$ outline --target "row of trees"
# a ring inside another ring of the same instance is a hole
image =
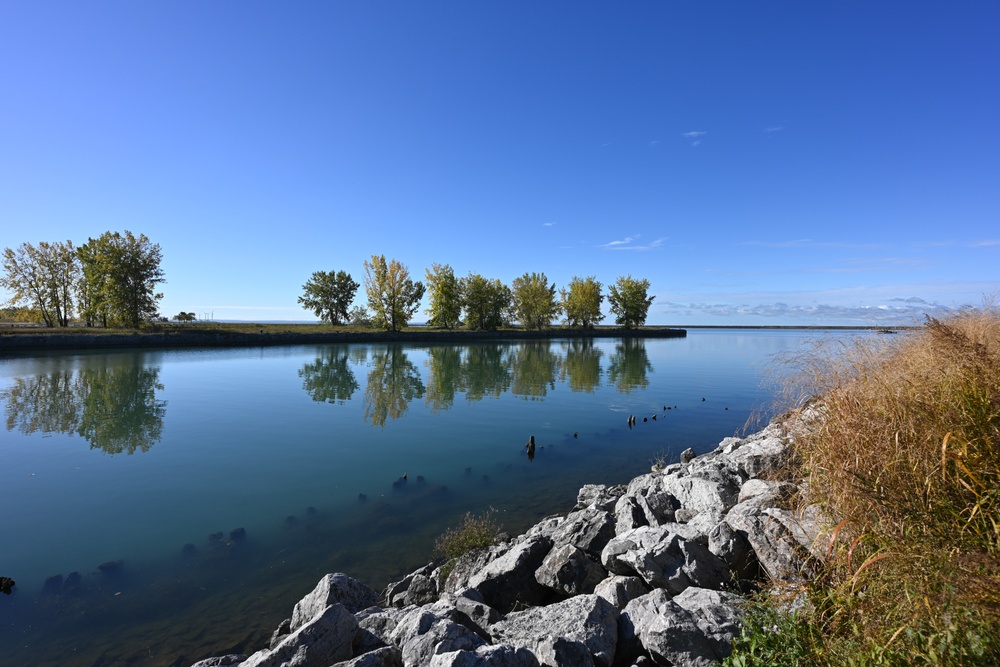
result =
[[[509,287],[498,280],[471,273],[466,277],[458,278],[450,265],[433,264],[425,273],[426,284],[411,279],[408,268],[394,259],[388,262],[383,255],[374,255],[364,262],[365,275],[364,283],[371,315],[364,307],[349,308],[360,285],[345,271],[317,271],[303,286],[303,294],[297,301],[323,321],[333,324],[352,323],[369,323],[396,332],[414,315],[424,294],[429,296],[428,323],[438,328],[453,329],[463,325],[472,330],[495,330],[516,321],[526,328],[541,329],[548,326],[563,313],[569,326],[590,328],[602,321],[603,286],[594,276],[574,277],[568,286],[557,292],[555,283],[549,284],[545,273],[528,273],[516,278]],[[649,280],[620,276],[607,295],[610,310],[616,317],[616,324],[625,328],[635,328],[644,324],[654,297],[648,295]]]
[[[0,286],[14,294],[7,305],[32,309],[39,314],[46,326],[68,326],[75,313],[88,326],[122,326],[135,328],[157,316],[157,302],[164,296],[156,291],[156,286],[164,281],[160,245],[151,243],[143,234],[137,236],[127,232],[106,232],[96,239],[89,238],[86,244],[76,248],[71,241],[57,242],[24,243],[16,249],[4,248],[2,264],[4,273],[0,278]]]

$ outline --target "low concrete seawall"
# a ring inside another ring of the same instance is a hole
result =
[[[78,349],[173,347],[228,347],[373,342],[430,343],[456,343],[513,340],[543,340],[573,338],[665,338],[686,337],[686,330],[670,328],[647,328],[631,330],[609,329],[577,330],[556,329],[539,331],[506,331],[490,332],[420,330],[410,329],[402,332],[324,333],[294,333],[188,332],[181,331],[131,334],[18,334],[0,335],[0,353],[11,352]]]

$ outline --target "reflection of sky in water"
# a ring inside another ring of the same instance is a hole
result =
[[[351,572],[365,578],[365,549],[364,536],[348,522],[384,506],[428,527],[453,524],[464,512],[491,505],[527,521],[571,506],[581,483],[621,482],[648,470],[650,460],[662,454],[673,456],[690,445],[703,452],[740,428],[754,408],[767,400],[759,386],[760,371],[772,354],[794,351],[820,333],[778,331],[691,331],[686,339],[565,341],[447,346],[372,345],[60,354],[0,360],[0,404],[7,428],[0,430],[4,482],[0,489],[7,539],[0,553],[0,574],[18,579],[19,594],[30,599],[51,573],[92,572],[98,563],[124,558],[130,571],[154,570],[188,543],[202,543],[208,534],[242,526],[259,547],[260,567],[273,567],[286,517],[311,507],[342,522],[328,527],[324,539],[350,543],[362,556]],[[440,508],[406,507],[423,492],[415,486],[419,476],[428,490],[447,486]],[[418,564],[429,554],[429,537],[413,538],[422,554],[401,556]],[[539,453],[529,465],[522,448],[529,434],[537,438]],[[391,483],[406,472],[414,495],[401,494]],[[59,379],[43,401],[38,377]],[[127,455],[120,446],[146,434],[148,441]],[[625,425],[628,413],[640,418],[632,432]],[[53,415],[62,420],[46,428],[42,422]]]

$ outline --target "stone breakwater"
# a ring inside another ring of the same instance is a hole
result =
[[[800,486],[764,479],[764,473],[783,464],[790,453],[786,425],[774,423],[748,438],[726,438],[713,452],[643,475],[622,486],[588,485],[579,490],[576,506],[566,515],[546,518],[518,537],[465,556],[445,568],[433,562],[390,585],[380,594],[344,574],[329,574],[294,607],[291,616],[275,630],[269,646],[249,655],[230,655],[199,661],[194,667],[237,665],[241,667],[556,666],[626,667],[644,665],[707,666],[727,657],[741,628],[741,597],[767,578],[798,582],[809,575],[820,524],[816,507],[798,513],[783,507]]]

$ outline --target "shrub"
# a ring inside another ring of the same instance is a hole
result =
[[[495,518],[496,511],[492,508],[477,516],[467,512],[460,526],[448,530],[437,539],[435,545],[435,553],[449,560],[453,560],[474,550],[487,547],[496,543],[501,533],[501,527]]]

